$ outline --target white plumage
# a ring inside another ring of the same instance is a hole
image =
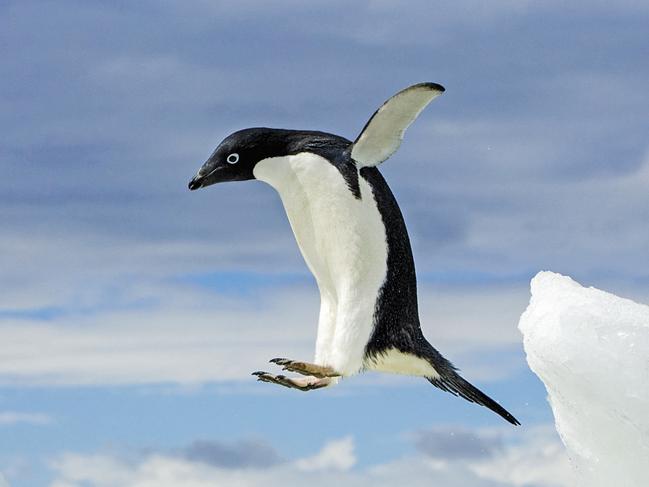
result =
[[[344,376],[356,373],[363,367],[364,352],[372,331],[376,298],[385,279],[387,268],[387,246],[384,226],[370,187],[363,178],[359,178],[361,198],[356,198],[349,189],[342,175],[329,161],[313,153],[302,153],[295,155],[264,159],[257,164],[253,172],[256,178],[269,184],[278,191],[301,252],[319,287],[321,302],[315,358],[315,364],[329,366]]]

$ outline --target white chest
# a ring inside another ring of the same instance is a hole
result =
[[[356,292],[368,299],[375,299],[386,275],[387,251],[385,228],[370,187],[363,178],[359,178],[361,198],[356,198],[350,190],[340,172],[324,158],[311,153],[301,153],[296,155],[263,160],[256,165],[254,172],[255,177],[273,186],[279,193],[298,244],[307,264],[317,280],[320,287],[338,295],[342,292]]]

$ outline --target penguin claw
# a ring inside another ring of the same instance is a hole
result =
[[[280,376],[275,376],[266,372],[261,371],[257,371],[252,373],[252,375],[257,376],[257,381],[277,384],[285,387],[292,388],[293,386],[290,381],[284,376],[278,375]]]
[[[341,374],[335,371],[332,367],[304,362],[292,360],[284,358],[274,358],[268,362],[281,366],[284,371],[295,372],[301,375],[308,376],[313,376],[318,378],[333,377],[339,377]]]
[[[273,363],[281,366],[289,364],[293,361],[285,358],[275,358],[270,360],[269,359],[269,363]]]
[[[321,388],[326,387],[332,383],[332,379],[328,378],[307,377],[301,378],[291,378],[281,374],[279,375],[273,375],[263,371],[257,371],[252,373],[252,375],[257,377],[257,381],[272,383],[289,388],[297,389],[303,391],[308,391]]]

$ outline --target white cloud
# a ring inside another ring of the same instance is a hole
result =
[[[0,326],[0,336],[4,344],[0,352],[0,380],[5,383],[20,384],[125,384],[171,382],[191,384],[212,381],[226,381],[248,377],[252,371],[267,366],[267,361],[279,355],[310,356],[312,347],[309,337],[314,335],[318,309],[316,302],[301,290],[291,289],[269,301],[252,295],[247,303],[235,298],[228,300],[215,295],[208,299],[204,293],[178,290],[168,295],[169,302],[154,310],[109,310],[88,315],[67,317],[45,322],[34,320],[5,320],[7,324]]]
[[[42,413],[9,411],[0,411],[0,426],[14,425],[21,423],[40,425],[51,424],[52,419],[49,415]]]
[[[569,487],[570,473],[558,439],[545,428],[533,429],[520,435],[518,444],[510,443],[492,457],[478,460],[442,461],[419,456],[411,456],[364,468],[351,468],[355,461],[352,438],[348,437],[325,444],[318,455],[265,469],[223,469],[166,455],[154,454],[146,456],[135,462],[122,460],[109,455],[88,455],[67,453],[51,462],[58,479],[50,486],[129,487],[162,487],[180,485],[198,487],[217,485],[247,487],[275,485],[308,485],[314,487],[329,486],[345,487],[410,485],[415,487],[439,484],[449,487],[521,487],[526,486]],[[328,461],[319,460],[314,464],[314,459],[328,457]]]
[[[573,486],[573,472],[564,448],[558,439],[554,427],[549,426],[531,427],[524,434],[522,438],[487,460],[473,464],[472,469],[483,478],[490,479],[514,486]]]
[[[323,448],[316,455],[298,460],[295,465],[298,469],[306,471],[333,470],[346,471],[352,468],[356,463],[356,457],[354,453],[354,442],[353,437],[348,436],[343,438],[329,442],[323,446]]]
[[[162,383],[194,384],[240,380],[252,381],[250,374],[256,370],[274,370],[267,360],[280,356],[308,360],[313,356],[319,304],[317,290],[312,286],[300,285],[263,288],[241,296],[220,294],[190,285],[147,282],[122,288],[118,306],[95,309],[96,299],[91,293],[86,304],[91,311],[77,311],[44,321],[33,318],[5,318],[0,326],[0,383],[20,385],[31,384],[127,384]],[[516,322],[527,301],[526,290],[447,290],[424,287],[422,295],[422,316],[424,330],[431,342],[451,359],[472,379],[493,379],[508,376],[525,362],[513,363],[505,352],[502,359],[491,360],[488,352],[495,354],[518,347],[519,339]],[[150,301],[155,304],[140,306],[131,304]]]

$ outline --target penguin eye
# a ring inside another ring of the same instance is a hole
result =
[[[236,164],[239,160],[239,155],[236,153],[232,153],[227,156],[226,161],[230,164]]]

